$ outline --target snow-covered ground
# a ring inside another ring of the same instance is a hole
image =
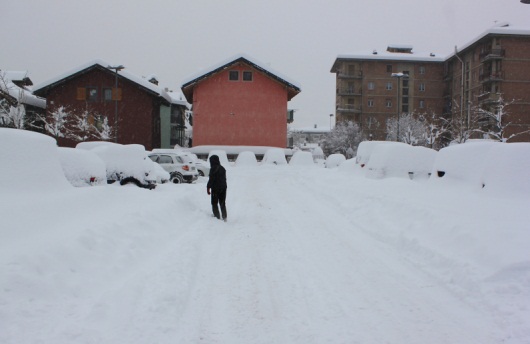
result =
[[[37,343],[331,343],[530,343],[530,194],[523,192],[501,193],[461,186],[457,181],[411,180],[405,178],[367,179],[353,166],[332,169],[303,165],[232,166],[228,171],[228,223],[212,218],[204,177],[195,184],[162,184],[154,190],[115,185],[74,188],[59,180],[19,180],[7,160],[17,162],[15,154],[4,153],[0,162],[0,174],[11,177],[11,182],[0,181],[0,343],[12,344]],[[42,174],[61,171],[48,154]],[[45,141],[32,149],[44,149]]]

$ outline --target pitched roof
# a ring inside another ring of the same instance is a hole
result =
[[[46,106],[46,99],[37,96],[24,86],[32,85],[32,83],[28,76],[28,71],[0,71],[0,92],[11,97],[14,101],[44,109]]]
[[[103,60],[97,59],[83,64],[79,66],[35,86],[35,93],[41,93],[48,89],[64,82],[80,74],[84,73],[93,68],[98,68],[109,71],[111,73],[115,73],[114,71],[108,68],[111,64]],[[163,88],[150,82],[146,79],[138,76],[125,70],[120,70],[117,76],[128,80],[139,85],[145,89],[164,99],[169,103],[183,105],[181,101],[179,102],[173,97]]]
[[[193,87],[198,83],[205,79],[226,69],[229,68],[235,64],[242,62],[247,64],[271,78],[285,85],[289,88],[289,100],[301,91],[301,86],[297,83],[269,68],[264,67],[264,65],[248,55],[243,54],[239,54],[217,64],[187,78],[182,83],[181,88],[187,99],[191,99],[191,95],[193,92]]]

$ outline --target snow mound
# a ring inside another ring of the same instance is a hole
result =
[[[64,174],[60,163],[57,149],[56,140],[48,136],[38,133],[18,129],[4,128],[0,128],[0,171],[0,189],[4,192],[8,191],[23,192],[33,192],[37,191],[44,192],[64,190],[71,187]]]
[[[59,147],[58,149],[60,162],[65,175],[67,179],[73,186],[80,187],[94,185],[101,185],[106,184],[106,170],[105,163],[94,153],[90,151],[72,148]]]
[[[315,164],[313,159],[313,155],[311,152],[305,151],[296,151],[292,157],[289,162],[289,165],[302,166],[314,166]]]
[[[438,152],[432,149],[395,142],[389,142],[389,144],[380,145],[376,145],[372,151],[370,159],[366,166],[368,170],[366,173],[366,177],[375,179],[393,177],[417,179],[427,179],[432,170],[433,165]]]
[[[325,167],[328,168],[335,168],[345,161],[346,161],[346,157],[342,154],[332,154],[328,156],[325,162]]]
[[[363,167],[369,162],[372,152],[375,148],[376,146],[384,144],[388,144],[392,143],[405,145],[404,143],[400,143],[388,141],[364,141],[359,144],[357,151],[356,159],[356,163]]]
[[[266,151],[263,158],[262,163],[262,164],[273,165],[287,165],[287,161],[286,159],[284,150],[279,148],[271,148]]]
[[[482,176],[484,170],[487,163],[490,158],[489,152],[495,146],[503,144],[496,142],[469,142],[463,144],[450,146],[440,150],[435,161],[433,169],[433,174],[438,178],[442,178],[446,182],[450,181],[458,183],[468,184],[477,189],[482,188],[483,181]]]
[[[258,165],[256,157],[254,153],[250,151],[244,151],[240,153],[239,153],[236,160],[235,165],[239,167],[245,167],[256,166]]]

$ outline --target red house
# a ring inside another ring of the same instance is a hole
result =
[[[33,93],[47,99],[46,116],[62,106],[68,113],[77,114],[85,112],[90,113],[89,122],[99,122],[106,118],[112,127],[112,136],[110,140],[123,144],[141,144],[148,150],[155,148],[169,148],[177,144],[184,145],[186,141],[184,135],[184,118],[187,105],[185,101],[180,101],[166,90],[159,86],[155,78],[145,78],[137,76],[125,70],[123,66],[113,66],[101,60],[93,60],[37,86]],[[64,136],[56,138],[60,146],[75,146],[79,141]]]
[[[185,82],[182,86],[182,90],[188,102],[192,103],[193,117],[193,146],[208,145],[267,146],[282,148],[286,147],[287,135],[287,103],[301,91],[299,86],[286,78],[272,72],[247,56],[239,55],[208,70],[197,77]]]

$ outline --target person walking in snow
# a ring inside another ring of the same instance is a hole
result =
[[[226,170],[220,163],[219,157],[216,155],[212,155],[209,160],[211,166],[208,183],[207,184],[207,192],[211,197],[212,210],[215,217],[221,220],[221,215],[223,220],[226,221],[227,217],[226,204],[225,204],[227,188],[226,177]],[[220,215],[218,204],[222,210]]]

